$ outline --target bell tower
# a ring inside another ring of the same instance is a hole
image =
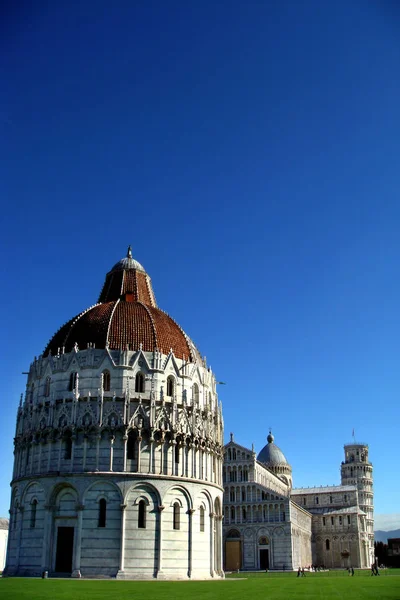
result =
[[[374,561],[374,518],[373,514],[374,510],[373,501],[373,468],[372,464],[369,460],[368,453],[369,448],[367,444],[354,442],[344,445],[345,459],[341,465],[341,481],[342,485],[356,485],[358,490],[358,497],[360,509],[366,514],[364,530],[365,534],[365,554],[366,566],[369,567]]]

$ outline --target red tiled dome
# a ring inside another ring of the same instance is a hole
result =
[[[167,355],[171,347],[176,357],[192,361],[198,353],[193,343],[174,320],[164,312],[157,308],[150,278],[139,263],[133,260],[128,248],[128,256],[114,266],[107,275],[98,303],[84,311],[62,326],[50,341],[43,354],[56,354],[61,351],[70,352],[76,343],[80,349],[85,349],[90,344],[94,344],[96,348],[124,349],[137,350],[141,346],[144,351],[152,351],[156,349]]]

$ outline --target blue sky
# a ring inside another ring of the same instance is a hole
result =
[[[293,468],[295,486],[338,484],[344,443],[349,442],[354,427],[357,440],[368,442],[375,472],[375,512],[396,515],[391,526],[400,526],[400,482],[396,479],[398,451],[393,449],[399,426],[400,294],[399,190],[400,178],[400,7],[396,1],[305,1],[135,2],[97,2],[4,3],[0,29],[0,140],[0,192],[2,200],[1,273],[2,390],[0,515],[7,515],[16,409],[30,363],[64,321],[96,301],[106,273],[132,243],[133,253],[151,275],[159,305],[181,323],[226,386],[220,386],[227,440],[231,430],[239,443],[261,450],[270,426]]]

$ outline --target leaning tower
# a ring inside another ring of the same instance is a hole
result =
[[[358,490],[358,497],[360,509],[367,515],[361,522],[362,531],[362,545],[364,556],[365,566],[368,566],[374,562],[374,543],[373,490],[373,468],[371,463],[368,458],[368,445],[354,442],[344,446],[345,456],[345,460],[341,465],[341,481],[342,485],[356,485]]]

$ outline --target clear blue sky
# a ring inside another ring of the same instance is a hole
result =
[[[399,242],[400,126],[400,4],[394,0],[311,1],[106,1],[14,3],[10,0],[2,4],[0,23],[0,192],[2,201],[1,282],[2,389],[0,515],[7,515],[16,409],[30,363],[64,321],[96,301],[106,272],[133,245],[133,253],[151,275],[159,305],[181,323],[226,386],[220,386],[227,439],[231,430],[239,443],[261,449],[271,425],[277,442],[293,466],[295,486],[338,484],[344,443],[350,441],[353,426],[358,440],[368,442],[374,467],[376,514],[400,513],[398,466],[400,326]]]

